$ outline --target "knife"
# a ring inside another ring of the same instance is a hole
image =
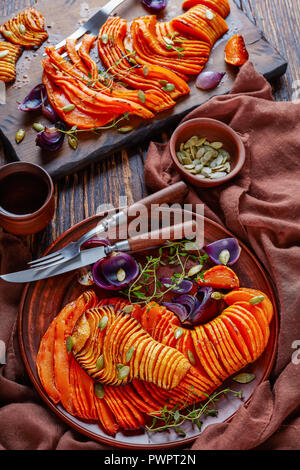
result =
[[[163,245],[167,241],[178,240],[184,238],[196,237],[195,236],[197,226],[195,220],[190,221],[170,227],[166,227],[161,229],[135,236],[129,239],[120,241],[112,245],[104,246],[88,249],[83,251],[75,258],[52,268],[46,268],[42,270],[33,268],[13,273],[1,275],[0,278],[7,282],[20,283],[32,282],[62,274],[71,271],[90,265],[114,252],[134,252],[145,249]]]

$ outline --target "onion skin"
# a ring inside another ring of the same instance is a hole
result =
[[[42,102],[48,101],[47,100],[47,95],[46,86],[43,84],[39,84],[31,90],[27,96],[25,97],[23,101],[18,107],[19,110],[27,112],[30,111],[37,111],[42,109]]]
[[[133,257],[126,253],[113,253],[109,256],[101,259],[94,264],[92,271],[94,281],[97,286],[107,290],[119,290],[127,286],[136,279],[139,274],[139,266]],[[121,282],[117,280],[117,272],[122,268],[126,274],[125,280]]]
[[[197,296],[185,295],[172,299],[172,303],[165,302],[161,304],[174,313],[180,320],[182,325],[189,327],[206,323],[215,317],[218,313],[218,301],[210,297],[214,291],[214,289],[210,287],[206,286],[198,289]]]
[[[160,11],[164,10],[167,5],[168,1],[166,0],[142,0],[142,4],[148,9],[154,13],[160,12]]]
[[[43,114],[50,122],[54,123],[58,121],[59,120],[59,116],[58,115],[50,103],[47,101],[48,102],[43,102],[42,105],[41,109]]]
[[[194,284],[192,281],[183,279],[180,283],[176,288],[170,290],[172,291],[172,292],[180,294],[186,294],[191,292],[194,286]],[[165,287],[169,287],[173,285],[174,283],[174,281],[170,278],[163,278],[159,280]]]
[[[64,140],[65,134],[57,129],[65,130],[65,125],[59,121],[54,127],[50,128],[47,127],[42,131],[37,134],[36,141],[36,145],[40,147],[44,150],[52,152],[58,150],[62,145]]]
[[[227,265],[231,266],[235,264],[238,260],[241,252],[241,249],[236,239],[234,238],[225,238],[227,239],[222,239],[205,246],[204,248],[206,252],[210,258],[217,266],[221,263],[219,258],[220,254],[223,250],[228,250],[230,254],[230,258]]]
[[[217,87],[221,81],[225,74],[225,73],[210,71],[202,71],[198,76],[196,80],[196,87],[202,90],[211,90]]]

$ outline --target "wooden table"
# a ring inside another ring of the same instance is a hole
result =
[[[109,203],[116,207],[119,205],[119,196],[127,196],[128,205],[142,198],[148,192],[145,186],[143,166],[150,141],[145,141],[142,146],[135,148],[130,148],[114,154],[108,159],[92,165],[79,172],[66,177],[55,184],[56,212],[51,224],[42,232],[35,236],[27,237],[26,243],[30,245],[34,257],[39,255],[64,231],[81,220],[95,214],[100,204]],[[288,61],[289,65],[287,74],[273,84],[276,100],[292,100],[296,85],[296,79],[300,80],[299,71],[299,49],[300,13],[300,8],[295,5],[299,0],[252,0],[235,0],[253,22],[264,32],[266,37]],[[15,9],[24,8],[34,3],[34,0],[0,0],[0,12],[1,16],[14,13]],[[173,129],[169,129],[167,134],[153,135],[152,139],[159,142],[167,140]],[[1,164],[6,163],[1,152]]]

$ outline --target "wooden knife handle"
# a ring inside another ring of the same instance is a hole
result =
[[[168,241],[179,240],[184,239],[188,237],[195,236],[196,230],[196,220],[190,220],[190,221],[173,226],[164,228],[151,232],[146,233],[132,237],[133,238],[128,239],[128,243],[131,251],[136,251],[146,249],[152,247],[156,247],[160,246],[164,244]]]
[[[181,181],[159,191],[151,194],[147,196],[141,200],[133,204],[125,210],[128,212],[129,210],[129,216],[134,215],[141,205],[145,206],[148,210],[152,204],[158,204],[171,203],[177,202],[181,199],[187,194],[188,190],[188,186],[182,181]]]

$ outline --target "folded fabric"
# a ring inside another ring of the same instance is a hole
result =
[[[300,372],[300,325],[298,314],[300,307],[300,162],[298,156],[300,152],[300,104],[289,102],[275,102],[272,97],[271,86],[254,68],[252,62],[247,62],[240,70],[230,94],[213,98],[186,116],[184,121],[199,117],[215,118],[229,125],[240,134],[246,146],[246,163],[241,173],[233,180],[217,188],[208,190],[191,189],[185,202],[195,204],[204,203],[206,216],[224,225],[249,246],[263,264],[273,282],[277,295],[280,314],[280,329],[276,361],[270,380],[259,386],[247,408],[242,406],[230,423],[210,425],[194,443],[192,449],[252,449],[258,447],[262,449],[299,449],[300,413]],[[173,166],[168,144],[151,143],[146,159],[145,170],[146,185],[152,190],[156,191],[181,179]]]

